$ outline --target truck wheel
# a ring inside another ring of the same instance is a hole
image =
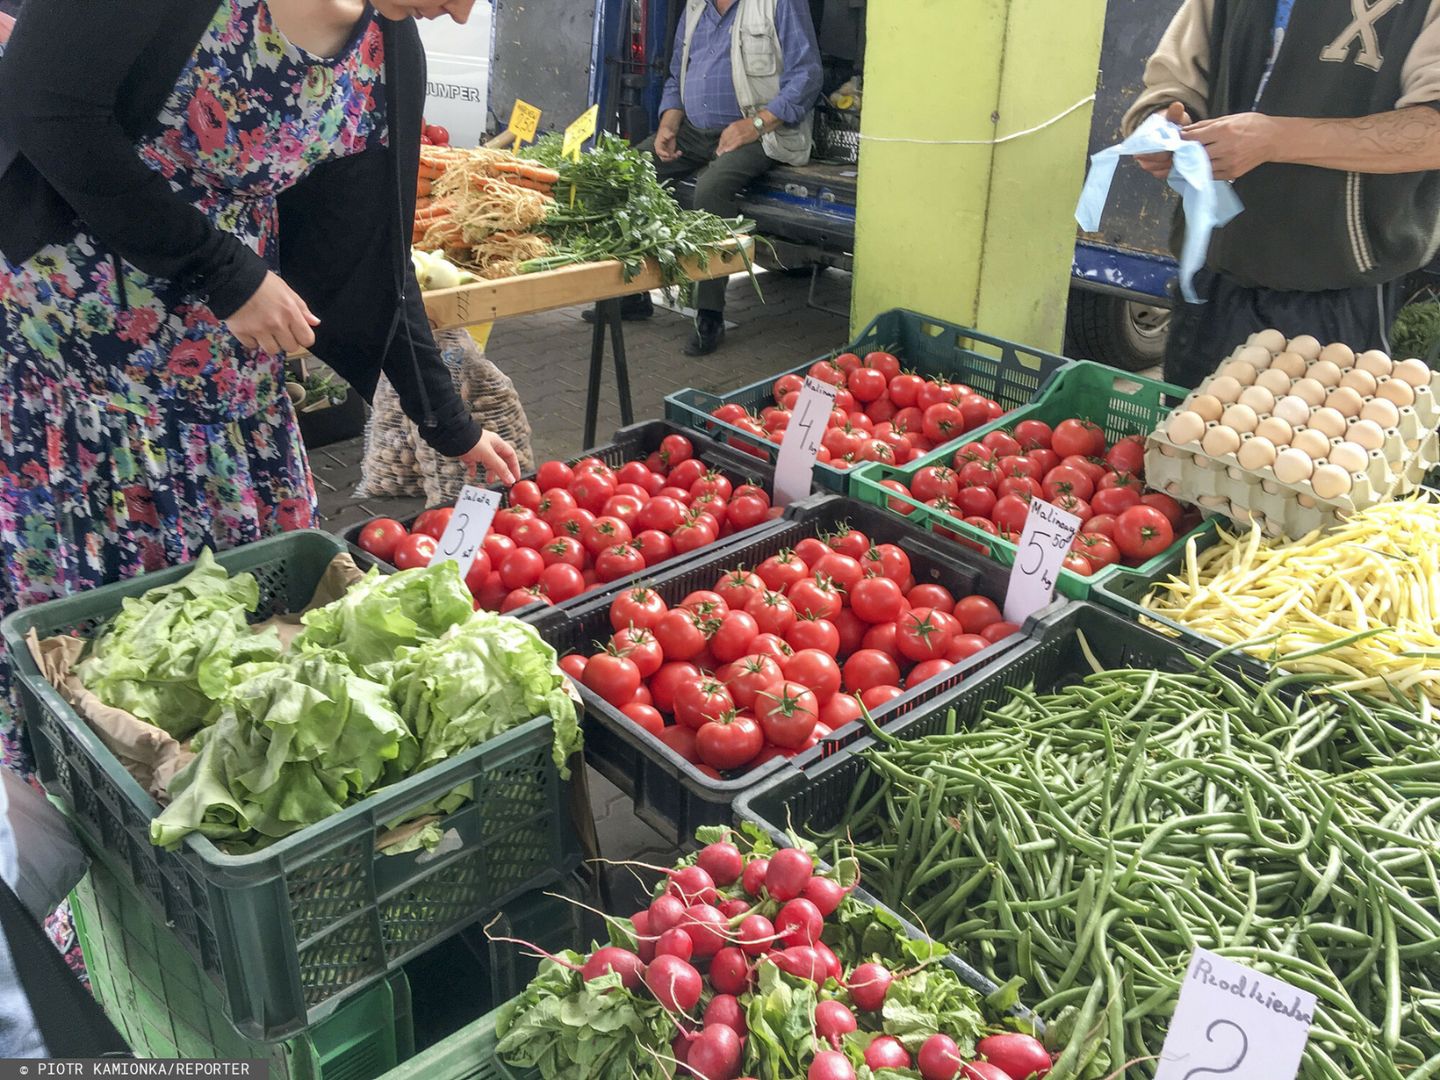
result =
[[[1100,362],[1128,371],[1139,371],[1162,363],[1168,334],[1170,310],[1157,304],[1145,304],[1082,289],[1071,289],[1069,296],[1066,329],[1066,349],[1068,355]]]

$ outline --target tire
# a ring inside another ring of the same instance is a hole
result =
[[[1171,311],[1157,304],[1144,304],[1087,290],[1071,288],[1066,323],[1066,355],[1097,361],[1127,371],[1140,371],[1163,363]]]

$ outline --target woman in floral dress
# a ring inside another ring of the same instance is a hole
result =
[[[509,482],[517,468],[512,449],[472,421],[435,350],[408,258],[424,80],[422,54],[412,16],[467,15],[473,0],[129,0],[30,0],[0,51],[0,613],[195,558],[203,547],[226,548],[314,523],[315,496],[284,377],[285,352],[308,346],[368,397],[383,370],[430,445]],[[9,665],[0,655],[0,762],[29,771]]]

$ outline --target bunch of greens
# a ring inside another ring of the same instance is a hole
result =
[[[275,633],[254,634],[246,618],[259,604],[259,586],[248,572],[231,577],[207,549],[201,553],[193,571],[177,581],[123,601],[121,611],[95,639],[76,672],[85,686],[107,704],[125,710],[183,740],[213,717],[214,709],[231,685],[231,671],[236,665],[276,659],[282,649]]]
[[[651,156],[608,134],[598,136],[592,150],[575,160],[562,157],[562,137],[552,133],[526,150],[524,155],[558,171],[561,179],[555,186],[555,203],[545,221],[535,230],[551,240],[556,250],[550,255],[523,263],[522,272],[532,272],[589,262],[619,260],[627,281],[642,270],[646,260],[655,259],[667,287],[689,282],[683,260],[694,259],[704,268],[717,248],[754,227],[742,218],[727,220],[705,211],[685,211],[658,179]]]
[[[232,689],[216,723],[194,737],[197,756],[171,781],[171,802],[151,824],[151,839],[157,845],[172,846],[194,831],[219,841],[281,838],[341,810],[385,782],[401,779],[416,766],[418,744],[391,702],[384,686],[357,675],[340,656],[317,654],[283,663],[255,665],[253,674]]]

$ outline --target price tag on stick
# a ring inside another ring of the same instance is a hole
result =
[[[561,156],[571,157],[578,160],[584,143],[596,133],[598,122],[598,105],[591,107],[565,130]]]
[[[542,112],[539,108],[517,98],[514,104],[507,129],[514,135],[516,148],[527,142],[535,141]]]
[[[810,494],[816,460],[836,397],[836,386],[806,375],[784,435],[777,460],[773,495],[775,505],[783,507]]]
[[[1283,1080],[1297,1075],[1316,1008],[1316,996],[1204,949],[1194,950],[1164,1044],[1155,1080],[1199,1080],[1203,1077],[1223,1076],[1231,1080]]]
[[[449,523],[438,543],[435,554],[430,563],[431,567],[448,560],[457,563],[462,577],[468,573],[484,538],[501,504],[501,493],[468,485],[461,490]]]
[[[1004,609],[1005,620],[1022,625],[1028,617],[1052,602],[1061,566],[1082,523],[1079,518],[1043,500],[1033,498],[1019,544],[1016,560],[1011,572]]]

